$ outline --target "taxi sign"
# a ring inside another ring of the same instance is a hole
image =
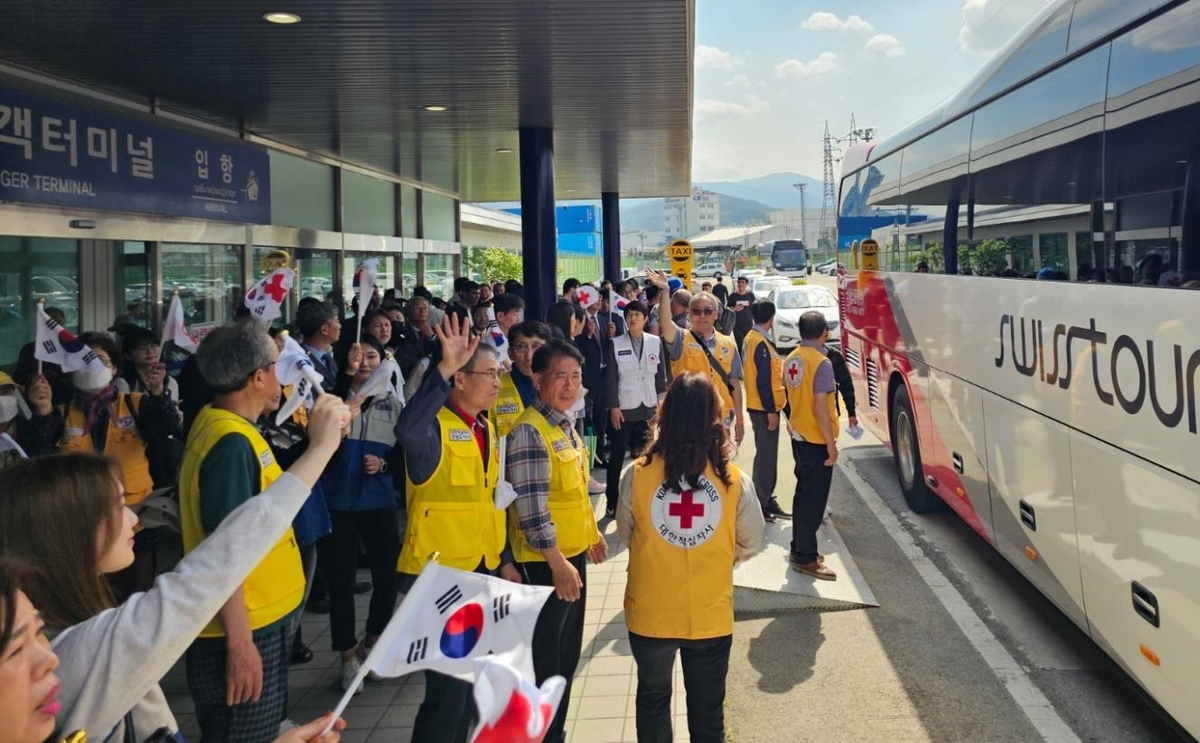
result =
[[[867,238],[861,242],[862,269],[867,270],[874,271],[878,270],[878,260],[879,244],[875,239]]]
[[[667,254],[670,259],[670,274],[680,279],[688,290],[692,291],[692,275],[694,264],[694,248],[687,240],[676,240],[669,245],[666,250]]]

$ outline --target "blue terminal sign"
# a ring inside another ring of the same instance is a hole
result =
[[[4,201],[259,224],[270,224],[269,158],[265,147],[207,138],[148,122],[0,87],[0,201]]]

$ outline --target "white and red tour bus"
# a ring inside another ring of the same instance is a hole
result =
[[[839,289],[843,351],[856,384],[860,420],[892,448],[905,500],[918,513],[944,501],[1103,648],[1189,733],[1200,736],[1200,434],[1200,291],[1200,216],[1200,1],[1060,0],[1051,3],[964,88],[938,109],[886,140],[852,147],[844,159],[839,198]]]

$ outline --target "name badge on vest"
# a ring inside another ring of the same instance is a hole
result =
[[[269,450],[263,452],[260,456],[260,463],[263,468],[271,466],[274,462],[273,456]]]
[[[688,489],[681,486],[669,487],[664,482],[656,491],[650,503],[651,519],[655,530],[661,538],[673,546],[689,549],[701,546],[714,535],[721,522],[723,504],[719,492],[708,479],[701,475],[696,489]]]
[[[387,400],[383,400],[385,401],[376,402],[373,407],[377,410],[384,411],[391,411],[392,407],[391,402]]]
[[[622,350],[618,352],[618,356],[628,356],[633,354],[632,350]]]
[[[64,438],[76,438],[84,436],[84,430],[81,428],[64,428]]]
[[[562,439],[558,439],[552,442],[552,448],[555,453],[571,448],[570,440]]]
[[[465,442],[475,440],[470,430],[466,429],[452,428],[449,432],[449,440],[453,442]]]
[[[120,417],[115,422],[116,427],[122,429],[128,429],[134,425],[134,421],[132,417]]]
[[[520,410],[519,405],[516,403],[502,403],[497,405],[497,414],[517,414]]]

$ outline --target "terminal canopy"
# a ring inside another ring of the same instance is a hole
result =
[[[11,76],[26,70],[67,80],[144,107],[180,115],[461,194],[466,202],[519,199],[518,126],[548,127],[554,129],[557,192],[567,198],[595,198],[603,191],[619,191],[624,198],[687,194],[690,186],[695,0],[284,0],[266,5],[227,0],[96,2],[92,0],[9,0],[0,29],[0,57]],[[300,21],[286,26],[263,19],[267,10],[294,14]]]

